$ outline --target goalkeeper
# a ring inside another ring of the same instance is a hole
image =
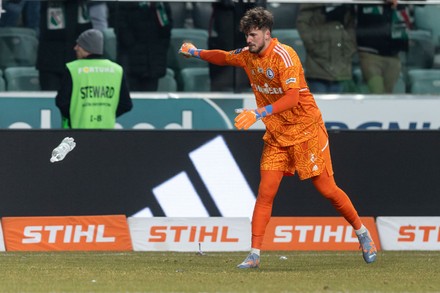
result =
[[[190,43],[184,43],[178,52],[186,57],[199,58],[217,65],[227,65],[241,67],[246,71],[253,90],[258,108],[253,110],[245,109],[235,117],[235,128],[246,130],[260,118],[267,128],[263,137],[264,145],[260,165],[261,178],[252,219],[252,240],[250,253],[237,268],[258,268],[260,263],[260,252],[266,228],[271,216],[274,199],[281,181],[284,175],[292,175],[297,172],[301,180],[310,179],[315,187],[353,227],[361,245],[364,260],[368,263],[374,262],[376,258],[376,248],[367,229],[362,223],[355,208],[346,193],[337,186],[334,179],[327,132],[319,109],[307,85],[304,75],[304,71],[297,54],[292,48],[271,37],[273,18],[272,13],[260,7],[247,10],[240,22],[240,30],[245,34],[247,47],[228,52],[220,50],[206,50],[198,49]]]

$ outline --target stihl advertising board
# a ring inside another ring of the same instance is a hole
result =
[[[350,224],[343,217],[277,217],[271,219],[267,227],[262,249],[265,250],[359,250],[359,242]],[[375,243],[378,250],[380,249],[380,244],[374,220],[372,217],[361,217],[362,221],[369,231]]]
[[[440,250],[440,217],[377,217],[377,224],[383,249],[386,250]]]
[[[134,251],[238,251],[246,251],[250,249],[250,240],[251,234],[249,218],[226,218],[222,217],[200,218],[169,218],[165,217],[151,218],[138,218],[132,217],[128,219],[133,245]]]
[[[111,215],[109,216],[82,216],[60,217],[10,217],[2,218],[2,223],[6,247],[7,251],[67,251],[71,250],[80,251],[131,251],[132,247],[126,217],[122,215]]]

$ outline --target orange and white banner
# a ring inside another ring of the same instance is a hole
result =
[[[251,235],[250,222],[249,218],[245,217],[241,218],[217,217],[185,218],[161,217],[145,218],[131,217],[128,220],[132,239],[134,251],[203,251],[248,251],[250,248],[250,239]]]
[[[377,217],[377,223],[378,229],[383,249],[386,250],[440,250],[440,217]]]
[[[3,234],[3,231],[2,226],[0,221],[0,251],[6,251],[5,246]],[[1,3],[1,0],[0,1]]]
[[[267,228],[262,247],[263,250],[359,250],[359,243],[352,227],[343,217],[272,217]],[[373,217],[361,217],[362,221],[369,231],[376,245],[377,249],[381,249],[375,223]]]
[[[87,216],[43,217],[10,217],[2,218],[3,227],[6,249],[8,251],[67,251],[71,250],[82,251],[132,251],[131,240],[125,215],[110,215],[108,216]]]

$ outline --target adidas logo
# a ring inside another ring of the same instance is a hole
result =
[[[207,189],[213,201],[223,217],[247,217],[251,218],[256,197],[253,193],[222,136],[218,136],[189,153],[190,159]],[[181,172],[157,186],[153,188],[153,194],[167,217],[210,217],[209,213],[205,207],[199,195],[193,186],[189,177],[185,170]],[[149,207],[147,207],[131,216],[136,217],[152,217],[154,216]]]

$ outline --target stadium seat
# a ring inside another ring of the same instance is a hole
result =
[[[363,78],[361,69],[359,67],[355,67],[353,70],[353,79],[357,88],[358,93],[362,93],[367,94],[369,93],[368,85],[366,83]],[[401,94],[406,93],[406,84],[405,79],[403,74],[401,73],[399,78],[394,88],[394,89],[393,93],[396,94],[400,93]]]
[[[175,73],[175,78],[177,82],[178,88],[179,91],[183,89],[183,81],[181,75],[181,71],[185,68],[208,68],[208,62],[206,62],[197,58],[185,58],[178,54],[178,49],[179,50],[183,42],[189,42],[193,43],[197,47],[203,49],[208,48],[208,34],[207,30],[201,29],[194,29],[196,28],[189,29],[183,28],[185,29],[174,28],[176,29],[172,29],[170,46],[169,47],[167,58],[168,67],[172,69]]]
[[[281,3],[271,2],[267,4],[267,8],[274,16],[274,22],[273,29],[292,29],[296,28],[296,21],[299,10],[299,3]]]
[[[208,46],[208,34],[207,30],[201,29],[173,28],[171,34],[171,40],[168,52],[168,67],[174,70],[178,74],[181,69],[191,67],[208,67],[208,63],[204,61],[200,60],[196,58],[184,58],[178,55],[178,51],[180,48],[183,42],[191,42],[197,47],[205,50]]]
[[[40,89],[39,78],[39,74],[38,70],[34,67],[10,67],[6,68],[4,72],[6,84],[6,91],[39,91]]]
[[[8,67],[23,66],[35,66],[38,46],[38,39],[36,33],[33,29],[18,27],[0,27],[0,69],[4,69]]]
[[[404,75],[401,73],[399,78],[396,84],[395,84],[393,93],[396,94],[402,94],[406,93],[406,84]]]
[[[6,89],[5,81],[3,77],[3,72],[4,71],[0,70],[0,92],[3,91],[7,90]]]
[[[305,63],[306,55],[306,50],[303,42],[300,36],[298,31],[295,29],[274,29],[272,35],[277,38],[280,42],[290,46],[296,51],[300,59],[303,64]]]
[[[364,80],[363,81],[363,77],[361,69],[359,67],[355,67],[353,70],[353,79],[357,88],[358,93],[367,93],[369,92],[368,87]]]
[[[431,36],[431,32],[423,30],[414,30],[409,32],[408,36],[409,38],[409,46],[408,51],[405,55],[404,64],[403,64],[406,68],[408,70],[416,68],[433,68],[435,49],[435,45],[433,41]]]
[[[408,76],[410,93],[415,94],[440,94],[440,69],[413,69],[408,71]]]
[[[177,90],[177,83],[175,79],[175,75],[174,71],[170,68],[167,68],[167,71],[165,76],[159,79],[158,90],[156,91],[161,92],[176,92]]]
[[[436,47],[440,47],[440,5],[425,5],[421,6],[414,6],[414,22],[418,29],[430,31],[432,36],[432,39]]]
[[[104,44],[104,57],[109,59],[113,61],[116,61],[117,55],[117,44],[116,35],[114,31],[114,28],[109,27],[109,28],[103,30]]]
[[[211,87],[210,82],[209,68],[186,68],[181,71],[181,76],[183,84],[183,92],[209,92]]]

